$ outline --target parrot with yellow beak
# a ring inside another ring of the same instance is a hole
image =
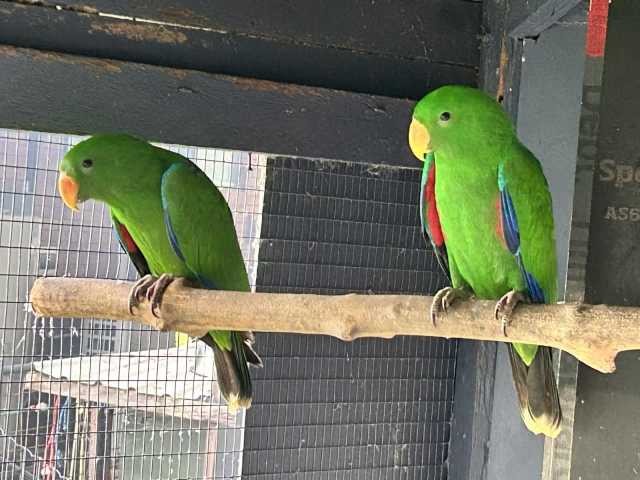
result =
[[[462,86],[444,86],[429,93],[416,104],[409,130],[409,142],[412,152],[423,165],[420,198],[421,229],[452,284],[436,293],[431,309],[432,322],[456,300],[471,297],[497,300],[495,315],[501,322],[505,336],[509,317],[519,302],[555,303],[557,293],[556,257],[551,195],[539,161],[518,139],[510,120],[497,102],[479,90]],[[562,418],[550,347],[509,342],[508,350],[521,416],[527,428],[534,433],[554,437],[560,432]]]
[[[158,317],[163,292],[175,277],[182,277],[198,288],[240,291],[251,291],[230,210],[222,194],[205,174],[185,157],[125,134],[104,134],[94,136],[74,146],[64,157],[59,166],[59,192],[65,204],[76,211],[79,202],[90,199],[103,202],[109,207],[114,230],[123,248],[128,254],[142,278],[135,284],[130,297],[130,309],[134,309],[145,295],[149,300],[152,313]],[[261,367],[261,361],[253,348],[254,338],[251,332],[212,331],[200,339],[213,349],[218,385],[231,410],[252,405],[252,386],[248,363]]]

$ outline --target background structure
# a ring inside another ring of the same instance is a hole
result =
[[[459,0],[335,2],[329,9],[313,1],[271,2],[268,9],[255,0],[207,2],[156,0],[132,3],[118,0],[31,2],[0,0],[0,125],[1,129],[0,310],[5,316],[0,331],[0,478],[56,478],[56,455],[80,451],[87,462],[74,462],[73,475],[91,478],[169,478],[177,472],[185,478],[401,478],[504,479],[516,471],[521,479],[605,478],[603,472],[619,472],[610,478],[633,478],[638,444],[631,421],[621,426],[618,414],[593,423],[603,409],[634,418],[633,355],[625,358],[619,375],[603,378],[579,368],[570,356],[559,355],[560,386],[567,427],[554,443],[529,436],[518,417],[506,360],[497,344],[404,338],[343,343],[329,338],[260,334],[257,341],[268,366],[256,373],[256,402],[245,418],[226,416],[211,381],[196,382],[211,364],[205,349],[173,350],[173,337],[101,320],[33,319],[27,308],[27,290],[35,275],[59,274],[132,278],[128,263],[115,244],[103,209],[95,204],[73,218],[54,197],[55,164],[78,135],[118,130],[172,145],[201,164],[210,176],[226,186],[256,290],[333,293],[434,292],[443,281],[417,230],[417,166],[406,145],[406,130],[415,99],[445,83],[477,85],[499,98],[516,123],[520,136],[542,161],[554,194],[560,276],[568,299],[634,303],[634,292],[606,289],[618,282],[636,252],[627,240],[612,248],[610,239],[633,238],[634,224],[605,219],[602,206],[635,208],[633,183],[623,189],[593,180],[603,158],[634,168],[634,104],[633,61],[624,51],[632,44],[637,13],[633,0],[615,0],[611,8],[612,39],[603,60],[608,0]],[[179,388],[179,372],[192,372],[192,389]],[[70,359],[83,355],[94,358],[88,371]],[[610,428],[622,432],[618,443],[605,439]],[[135,357],[134,369],[115,360]],[[604,137],[597,133],[602,110]],[[93,385],[79,390],[77,378]],[[109,463],[107,451],[120,456]]]
[[[259,240],[256,290],[335,293],[432,292],[443,284],[436,264],[420,236],[417,213],[419,170],[406,145],[406,127],[414,99],[442,83],[476,84],[480,57],[481,3],[433,0],[427,12],[421,2],[408,2],[398,9],[394,2],[336,4],[334,9],[319,8],[316,2],[278,2],[265,11],[260,2],[233,2],[212,7],[199,2],[135,4],[116,2],[38,4],[0,2],[0,110],[0,125],[8,128],[83,134],[120,129],[156,141],[236,150],[244,176],[250,167],[265,173],[256,187],[264,196],[252,203],[259,227],[244,234]],[[185,478],[224,478],[241,474],[248,478],[447,478],[455,384],[457,342],[431,339],[360,340],[348,345],[332,339],[260,334],[258,340],[266,366],[256,373],[256,399],[243,424],[236,418],[233,428],[200,428],[200,447],[181,461]],[[74,219],[48,191],[56,216],[31,221],[23,212],[11,225],[71,221],[71,241],[54,247],[69,250],[70,263],[56,264],[55,274],[122,276],[130,275],[97,205]],[[126,430],[139,440],[126,451],[121,478],[172,478],[171,453],[160,456],[156,447],[172,425],[183,425],[186,418],[152,413],[157,402],[144,398],[153,420],[120,426],[102,412],[88,430]],[[124,339],[98,344],[139,352],[151,371],[158,357],[178,357],[178,368],[188,368],[199,352],[173,352],[170,336],[129,332],[109,323],[73,322],[82,335]],[[2,459],[7,476],[36,474],[43,462],[27,455],[21,446],[12,445],[20,454]],[[41,443],[50,436],[56,399],[37,394],[41,427],[31,435]],[[18,397],[36,380],[21,370],[12,377]],[[53,360],[89,352],[66,344],[50,351]],[[22,309],[29,283],[38,272],[29,270],[20,293],[6,298]],[[30,329],[30,314],[16,311],[18,322],[9,329],[19,335]],[[103,239],[82,253],[90,268],[76,259],[79,241]],[[44,168],[35,157],[28,163],[23,154],[17,162],[24,170]],[[120,446],[103,440],[102,450],[88,453],[96,465],[106,449]],[[45,94],[32,104],[24,82]],[[5,441],[25,427],[16,423],[5,430]],[[92,266],[108,252],[114,259],[106,266]],[[46,158],[52,169],[66,146]],[[5,136],[44,135],[31,132],[7,130]],[[242,199],[247,194],[242,185],[228,193]],[[202,417],[202,398],[188,401]],[[123,383],[130,371],[122,369],[112,381]],[[225,423],[224,409],[216,409],[215,423]],[[41,246],[22,248],[36,256]],[[4,362],[14,362],[10,344]],[[179,147],[192,155],[201,148]],[[51,455],[44,446],[35,456]],[[62,385],[64,381],[51,378],[49,384]],[[116,407],[125,408],[117,394]],[[18,405],[28,411],[31,401]],[[42,122],[32,120],[38,111]]]
[[[225,478],[241,474],[244,415],[230,416],[221,403],[206,347],[172,348],[175,337],[140,326],[105,320],[35,318],[28,308],[28,290],[37,275],[65,275],[130,279],[137,277],[111,230],[109,214],[102,204],[87,203],[80,214],[73,214],[61,204],[56,191],[57,164],[63,153],[81,138],[24,131],[0,130],[1,185],[0,194],[0,285],[3,291],[0,306],[4,319],[0,336],[0,410],[1,478],[38,478],[50,468],[52,478]],[[255,284],[266,161],[265,155],[251,155],[251,170],[247,153],[165,145],[192,159],[215,181],[229,202],[252,284]]]
[[[175,349],[172,335],[107,320],[35,318],[28,310],[27,293],[37,275],[63,275],[133,279],[135,274],[112,233],[107,210],[101,204],[87,203],[77,215],[64,208],[56,191],[57,161],[79,137],[10,130],[0,131],[2,167],[2,243],[5,323],[2,332],[0,396],[3,400],[2,474],[6,478],[34,477],[50,468],[53,478],[82,478],[89,473],[95,478],[223,478],[298,478],[327,478],[447,478],[447,462],[454,389],[456,342],[434,339],[361,340],[348,344],[331,338],[261,334],[257,337],[266,368],[254,372],[256,398],[247,415],[229,416],[218,395],[205,346]],[[221,188],[230,204],[252,281],[260,291],[343,293],[352,291],[376,293],[433,291],[444,283],[433,256],[427,251],[416,223],[419,171],[410,169],[185,147],[167,146],[194,160]],[[76,445],[81,434],[87,439]]]

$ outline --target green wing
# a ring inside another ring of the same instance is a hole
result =
[[[515,257],[522,277],[522,287],[533,302],[540,303],[556,302],[556,259],[551,196],[541,166],[535,157],[519,143],[513,155],[499,165],[498,172],[502,229],[506,245]],[[509,357],[522,419],[529,430],[555,438],[561,430],[562,414],[552,361],[551,348],[533,345],[513,343],[508,346]]]
[[[203,288],[242,291],[250,291],[249,284],[230,209],[221,193],[206,175],[191,162],[181,161],[172,164],[162,176],[161,186],[162,204],[166,229],[172,247],[177,256],[183,261],[192,276]],[[209,332],[218,345],[227,350],[231,349],[231,338],[229,332]]]
[[[556,301],[557,293],[556,255],[554,238],[553,217],[551,197],[542,169],[537,159],[525,148],[518,145],[515,152],[509,158],[499,165],[498,176],[500,199],[502,230],[507,247],[515,257],[522,275],[523,289],[534,303],[552,303]],[[537,345],[514,344],[515,348],[527,365],[531,363],[537,351]]]
[[[545,303],[555,303],[557,298],[557,267],[552,202],[550,191],[540,163],[524,146],[517,144],[515,155],[504,163],[504,174],[506,181],[506,185],[514,206],[520,233],[520,250],[524,267],[536,280],[544,293]]]

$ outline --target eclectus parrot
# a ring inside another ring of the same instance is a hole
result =
[[[183,277],[191,284],[200,288],[240,291],[251,291],[230,210],[222,194],[205,174],[187,158],[125,134],[104,134],[94,136],[74,146],[60,162],[58,188],[65,204],[76,211],[77,203],[89,199],[104,202],[109,207],[116,236],[142,277],[133,288],[130,297],[130,309],[138,305],[144,295],[150,300],[152,314],[157,315],[163,292],[175,277]],[[251,332],[212,331],[201,339],[213,349],[219,387],[231,410],[251,407],[252,388],[248,363],[261,367],[261,360],[252,347],[254,339]]]
[[[504,335],[509,317],[518,302],[551,303],[556,302],[556,258],[551,196],[540,164],[533,154],[519,142],[509,119],[497,102],[479,90],[461,86],[446,86],[434,90],[416,104],[409,130],[409,144],[414,155],[424,163],[420,196],[420,210],[423,233],[432,246],[439,262],[449,277],[452,285],[436,292],[431,309],[431,318],[434,323],[440,313],[447,310],[454,300],[474,296],[481,299],[497,299],[495,318],[501,320]],[[562,418],[550,347],[512,343],[507,346],[522,419],[532,433],[555,437],[559,433]]]

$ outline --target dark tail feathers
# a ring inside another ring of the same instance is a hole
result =
[[[206,335],[200,339],[213,349],[218,385],[221,393],[227,402],[229,410],[233,412],[240,408],[250,408],[252,399],[252,385],[248,363],[262,368],[262,361],[253,348],[254,338],[252,332],[232,332],[232,349],[229,351],[219,348],[210,335]]]
[[[511,366],[522,418],[528,429],[535,434],[542,434],[554,438],[558,435],[561,429],[562,416],[557,387],[553,370],[551,351],[549,347],[539,347],[532,363],[527,367],[510,343],[508,347]]]

